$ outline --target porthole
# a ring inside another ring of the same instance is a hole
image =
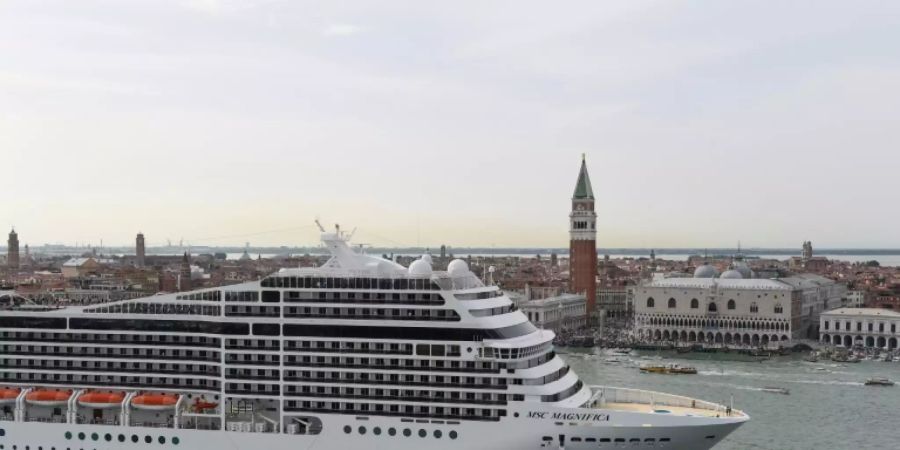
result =
[[[457,439],[458,435],[456,431],[455,430],[451,430],[449,433],[449,437],[454,440]]]
[[[84,440],[86,437],[85,433],[83,432],[79,432],[78,435],[79,440]]]
[[[396,434],[396,429],[392,427],[388,429],[388,434],[391,436],[395,436]]]
[[[118,441],[121,442],[125,442],[126,438],[126,436],[122,434],[119,434],[118,437]]]
[[[0,437],[5,436],[5,430],[1,428],[0,429]]]
[[[65,434],[65,438],[68,440],[71,440],[73,436],[71,432],[67,431]]]
[[[131,437],[131,441],[134,443],[137,443],[139,441],[139,437],[136,435],[134,433]]]
[[[518,418],[519,417],[519,413],[517,412],[515,412],[514,415],[514,417]]]
[[[442,436],[442,432],[439,430],[435,430],[434,433],[434,437],[440,439]]]
[[[418,432],[419,437],[421,437],[423,438],[427,436],[427,434],[426,430],[422,429],[421,428]]]
[[[373,433],[376,435],[380,435],[381,434],[381,430],[380,427],[376,427],[373,429]]]
[[[113,441],[112,440],[112,435],[108,433],[104,435],[104,437],[107,442]]]
[[[99,436],[98,433],[93,433],[91,434],[91,438],[94,442],[95,441],[99,440]]]
[[[406,437],[410,437],[412,433],[410,429],[407,428],[403,430],[403,435]]]
[[[152,443],[153,440],[151,436],[147,435],[145,435],[144,442],[148,444]]]
[[[171,439],[171,443],[174,445],[178,445],[180,443],[180,439],[178,437],[174,437]]]
[[[361,435],[367,434],[366,433],[366,428],[364,426],[360,426],[358,429],[358,433]]]
[[[349,425],[343,427],[344,432],[347,434],[351,433],[352,429]]]
[[[166,442],[166,440],[164,436],[160,436],[158,439],[159,444],[165,444]]]

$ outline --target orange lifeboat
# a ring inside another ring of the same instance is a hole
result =
[[[168,394],[156,394],[148,393],[136,396],[133,398],[131,403],[134,408],[148,410],[163,410],[174,409],[180,396]]]
[[[27,393],[25,399],[30,404],[40,406],[65,406],[72,394],[71,390],[62,391],[46,390],[41,389]]]
[[[7,404],[14,403],[20,394],[22,389],[12,388],[0,388],[0,404]]]
[[[125,394],[120,392],[88,392],[79,396],[78,401],[80,406],[97,409],[102,409],[118,407],[125,398]]]
[[[200,398],[196,398],[192,406],[195,412],[201,412],[205,410],[213,409],[217,407],[218,403],[214,402],[210,402]]]

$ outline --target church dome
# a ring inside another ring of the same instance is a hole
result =
[[[748,264],[742,261],[735,261],[732,266],[733,270],[737,271],[741,274],[742,278],[748,279],[752,277],[752,271]]]
[[[455,259],[449,263],[447,270],[451,277],[459,277],[464,275],[469,272],[469,268],[467,264],[464,260],[460,259]]]
[[[718,271],[712,266],[708,264],[703,264],[695,269],[693,276],[695,278],[714,278],[718,275]]]
[[[410,276],[420,277],[429,276],[432,274],[432,269],[431,265],[426,260],[420,259],[413,262],[409,267],[409,272]]]
[[[740,279],[744,278],[742,274],[738,271],[734,269],[730,269],[722,273],[721,277],[719,278],[726,279]]]

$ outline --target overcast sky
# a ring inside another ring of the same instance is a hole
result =
[[[599,247],[726,247],[741,241],[748,247],[798,247],[804,239],[819,247],[900,247],[900,1],[690,1],[328,2],[210,0],[160,1],[0,1],[0,227],[16,226],[23,243],[130,243],[140,229],[152,245],[182,238],[193,244],[313,244],[316,240],[313,218],[358,229],[357,241],[381,245],[566,246],[570,199],[582,153],[586,154],[597,202]]]

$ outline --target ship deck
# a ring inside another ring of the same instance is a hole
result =
[[[589,407],[619,411],[652,414],[662,414],[689,417],[696,417],[745,419],[749,417],[744,412],[727,406],[693,398],[651,391],[601,386],[592,386],[593,395],[589,403]]]

